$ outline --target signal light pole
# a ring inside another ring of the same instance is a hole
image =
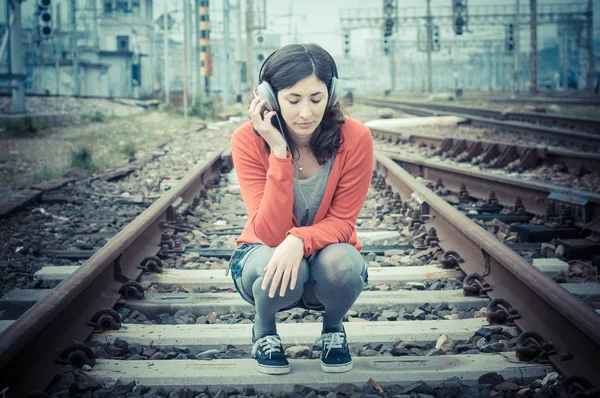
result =
[[[537,93],[537,0],[530,0],[531,28],[531,49],[530,72],[531,76],[530,80],[531,84],[530,93]]]
[[[431,0],[427,0],[427,14],[426,18],[427,40],[427,65],[428,81],[427,79],[428,92],[431,93],[432,91],[432,43],[432,27],[431,4]]]

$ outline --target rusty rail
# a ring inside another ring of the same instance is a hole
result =
[[[422,218],[428,228],[432,227],[436,229],[439,245],[446,250],[456,250],[462,259],[460,266],[466,274],[478,273],[485,276],[485,280],[493,289],[487,293],[493,299],[501,298],[508,301],[513,308],[517,310],[521,318],[514,321],[522,331],[537,331],[547,340],[551,342],[556,353],[549,356],[550,361],[559,371],[568,376],[583,376],[596,388],[600,387],[598,376],[600,369],[600,316],[549,278],[533,267],[517,254],[498,241],[495,237],[472,221],[419,182],[382,152],[375,151],[375,170],[383,175],[388,183],[400,194],[403,201],[414,196],[421,204]]]
[[[557,164],[566,166],[570,169],[577,169],[583,167],[590,171],[600,170],[600,154],[588,152],[579,152],[556,147],[534,146],[486,140],[453,138],[423,134],[406,133],[396,130],[377,127],[370,127],[373,136],[381,138],[395,144],[406,142],[417,145],[436,146],[441,153],[445,153],[453,157],[466,153],[468,155],[463,157],[463,161],[469,161],[474,157],[486,152],[496,151],[496,157],[501,161],[494,167],[502,167],[519,158],[521,167],[525,170],[538,166],[541,161],[545,164],[553,165]]]
[[[57,361],[62,350],[75,341],[84,341],[95,329],[89,324],[93,316],[100,310],[113,307],[122,297],[121,288],[127,281],[136,281],[142,271],[138,266],[143,259],[158,253],[161,239],[161,222],[172,219],[175,212],[173,206],[179,200],[190,204],[215,173],[219,171],[223,163],[231,161],[226,149],[213,155],[201,166],[188,173],[178,186],[164,195],[115,236],[76,271],[60,284],[45,298],[38,302],[4,332],[0,339],[0,390],[7,388],[9,397],[21,397],[33,391],[45,389],[61,366]]]
[[[505,206],[513,205],[515,197],[519,196],[527,211],[537,215],[545,215],[549,201],[548,196],[552,193],[562,192],[574,199],[585,201],[578,204],[586,207],[587,211],[585,215],[588,219],[575,223],[582,228],[585,223],[600,217],[600,195],[575,189],[509,177],[490,174],[486,172],[460,168],[429,161],[422,158],[404,156],[391,152],[381,151],[387,156],[413,175],[417,175],[431,181],[441,179],[445,187],[458,192],[461,184],[464,183],[469,192],[475,197],[484,198],[488,196],[489,186],[493,186],[498,201]]]
[[[588,146],[593,145],[600,146],[600,134],[580,132],[568,129],[552,127],[514,121],[498,120],[491,116],[485,117],[478,115],[474,115],[470,108],[461,108],[454,110],[442,110],[436,109],[437,105],[433,105],[422,103],[410,103],[398,101],[386,101],[378,99],[364,98],[357,98],[354,102],[375,106],[383,106],[402,111],[419,116],[440,116],[444,115],[448,116],[452,115],[467,118],[472,125],[486,127],[492,126],[499,127],[505,130],[521,133],[533,133],[550,138],[569,141],[575,143]]]

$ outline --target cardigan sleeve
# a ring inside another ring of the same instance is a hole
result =
[[[367,133],[363,133],[352,148],[347,148],[347,164],[344,169],[335,191],[331,204],[325,217],[317,223],[306,227],[293,227],[286,234],[292,234],[301,238],[304,244],[304,257],[308,257],[317,251],[332,243],[348,243],[355,230],[356,222],[367,195],[371,180],[373,164],[373,143],[370,129]]]
[[[279,158],[271,152],[268,158],[268,168],[266,169],[262,159],[264,147],[257,144],[255,140],[249,141],[242,130],[232,135],[232,158],[249,219],[248,221],[254,234],[269,247],[276,247],[285,239],[287,230],[292,223],[293,205],[293,173],[291,159],[291,155],[287,152],[287,158]]]

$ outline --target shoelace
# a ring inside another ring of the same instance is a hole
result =
[[[314,343],[317,344],[322,343],[327,351],[325,357],[327,358],[332,348],[341,349],[343,346],[345,335],[343,332],[334,332],[330,333],[325,333],[320,336]]]
[[[256,341],[253,346],[251,351],[252,355],[255,355],[259,348],[266,354],[268,354],[270,359],[273,352],[281,352],[280,345],[281,347],[281,341],[279,337],[275,335],[268,335]]]

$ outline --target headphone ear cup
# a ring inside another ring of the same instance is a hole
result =
[[[262,99],[266,100],[265,107],[270,110],[279,112],[279,108],[277,100],[274,92],[268,81],[264,81],[258,85],[257,90],[258,96]]]
[[[339,101],[341,88],[338,79],[334,76],[332,79],[330,91],[331,92],[329,100],[326,108],[330,108],[334,106]]]

